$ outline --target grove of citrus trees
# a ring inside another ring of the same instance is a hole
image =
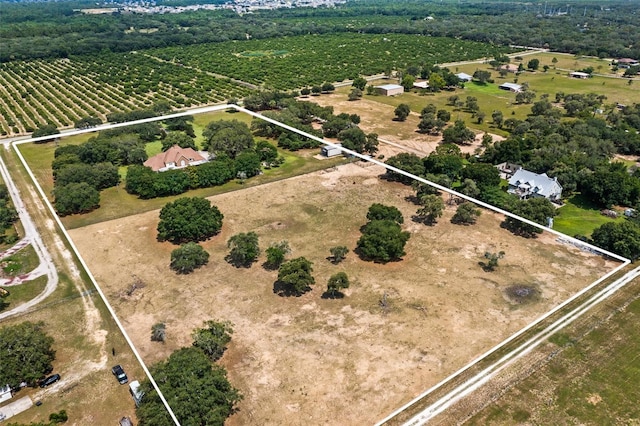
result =
[[[199,69],[224,75],[271,89],[285,90],[320,84],[324,82],[337,82],[363,75],[373,75],[395,69],[405,69],[408,65],[432,64],[481,58],[509,52],[509,48],[480,43],[447,38],[400,34],[340,34],[309,35],[258,40],[235,41],[155,49],[149,50],[150,54],[168,61],[176,61]]]

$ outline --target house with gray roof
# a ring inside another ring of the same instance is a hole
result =
[[[543,197],[548,199],[553,202],[560,202],[562,194],[562,186],[558,183],[557,178],[549,178],[546,173],[538,174],[522,169],[518,169],[509,180],[508,192],[517,196],[521,199],[525,199],[537,197]]]

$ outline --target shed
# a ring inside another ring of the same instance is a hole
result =
[[[457,76],[459,80],[463,82],[467,82],[472,81],[473,77],[472,75],[467,74],[463,72],[456,74],[456,78]]]
[[[336,144],[335,146],[327,145],[321,147],[321,155],[328,158],[336,156],[341,155],[342,151],[339,147],[342,145],[340,144]]]
[[[512,83],[504,83],[500,85],[499,88],[503,90],[508,90],[514,92],[518,92],[522,91],[522,86],[518,84]]]
[[[10,400],[12,397],[12,393],[11,388],[7,383],[7,385],[0,387],[0,403]]]
[[[428,81],[423,81],[419,82],[414,82],[413,87],[416,88],[423,89],[427,89],[429,86]]]
[[[393,96],[395,95],[404,93],[404,87],[400,85],[396,84],[385,84],[387,85],[376,86],[376,90],[377,90],[379,94],[387,96]]]
[[[122,417],[119,422],[119,425],[122,426],[133,426],[133,424],[130,418],[128,417]]]
[[[576,72],[571,72],[569,75],[574,78],[587,79],[590,75],[587,73],[575,71]]]

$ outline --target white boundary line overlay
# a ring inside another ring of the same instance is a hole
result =
[[[513,218],[553,234],[579,246],[586,247],[596,252],[610,257],[622,262],[622,264],[531,323],[502,342],[495,346],[394,412],[375,425],[382,425],[422,398],[439,388],[452,379],[520,336],[582,295],[631,263],[629,259],[579,240],[507,211],[412,174],[363,154],[345,148],[339,145],[234,104],[228,104],[197,108],[167,115],[147,118],[123,123],[105,124],[91,128],[66,131],[58,134],[12,141],[11,144],[45,204],[86,272],[108,310],[133,352],[176,425],[180,424],[132,341],[67,231],[29,166],[18,148],[20,144],[46,141],[52,139],[147,123],[191,115],[224,110],[231,108],[278,126],[302,136],[341,150],[345,154],[356,157],[453,195],[508,217]],[[565,325],[556,322],[539,334],[546,333],[545,338]],[[596,304],[623,286],[617,286],[613,291],[609,288],[605,294],[598,293],[599,297]],[[562,318],[570,317],[577,318],[576,312],[579,307]],[[517,350],[505,355],[504,359],[510,359]],[[471,392],[485,382],[481,382],[467,392]],[[624,284],[637,276],[633,275]],[[442,412],[449,405],[437,411]]]

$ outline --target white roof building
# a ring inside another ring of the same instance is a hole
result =
[[[543,197],[553,201],[560,201],[562,194],[562,186],[558,183],[557,178],[549,178],[546,173],[538,174],[522,169],[518,169],[509,180],[509,185],[508,192],[518,196],[522,199],[538,197]]]
[[[458,79],[464,82],[467,82],[472,81],[473,77],[472,75],[467,74],[463,72],[456,74],[456,77],[458,77]]]
[[[381,94],[387,96],[391,96],[404,93],[404,87],[400,85],[396,84],[385,84],[387,85],[376,86],[376,90]]]
[[[500,85],[499,88],[503,90],[508,90],[514,92],[518,92],[522,91],[522,86],[518,84],[512,83],[504,83]]]

